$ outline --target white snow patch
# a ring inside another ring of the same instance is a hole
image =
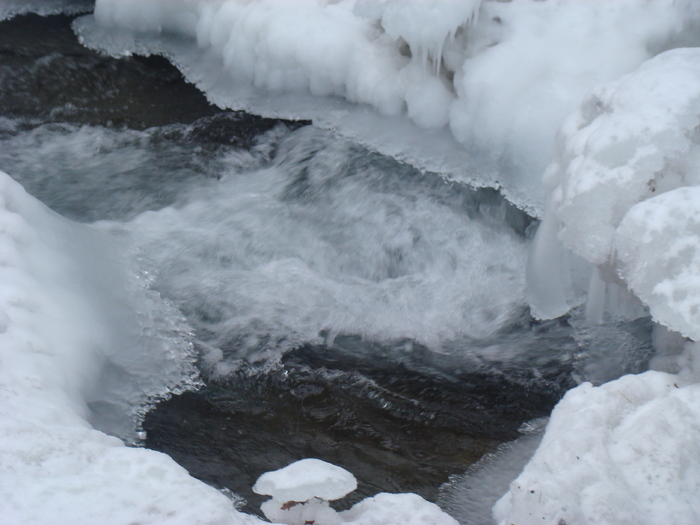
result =
[[[128,403],[137,403],[156,388],[175,388],[188,370],[186,352],[157,335],[159,321],[146,308],[155,308],[155,300],[145,289],[130,291],[134,285],[118,252],[124,248],[105,232],[65,220],[35,200],[7,175],[0,172],[0,479],[0,514],[2,523],[26,525],[56,523],[122,525],[126,523],[156,524],[252,524],[260,521],[235,512],[227,497],[191,477],[169,457],[154,451],[126,447],[121,440],[96,431],[89,423],[92,402],[113,403],[128,411]],[[160,314],[169,312],[164,305]]]
[[[700,522],[700,440],[700,384],[687,372],[679,376],[658,372],[649,372],[635,376],[627,376],[599,387],[586,383],[570,391],[555,408],[540,447],[519,477],[511,483],[509,492],[494,507],[495,520],[502,525],[516,523],[520,525],[574,523],[655,525],[661,523],[672,525],[691,525]]]

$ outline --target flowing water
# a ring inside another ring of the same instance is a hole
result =
[[[70,16],[39,17],[29,15],[0,23],[0,167],[46,204],[64,216],[113,232],[132,244],[143,271],[151,274],[151,286],[183,313],[190,326],[205,387],[161,401],[142,421],[143,445],[168,453],[198,478],[243,497],[248,512],[257,512],[261,500],[249,490],[258,475],[304,457],[317,457],[345,467],[357,476],[360,487],[353,500],[381,491],[416,492],[435,502],[439,486],[517,436],[523,423],[548,414],[561,395],[579,379],[604,379],[643,367],[649,351],[649,321],[599,327],[582,326],[575,318],[539,323],[530,318],[524,299],[524,268],[534,220],[507,203],[497,192],[452,184],[302,122],[277,121],[214,108],[163,59],[131,57],[116,59],[99,56],[79,46],[70,28]],[[598,355],[611,346],[622,350],[602,363]]]

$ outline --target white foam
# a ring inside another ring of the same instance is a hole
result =
[[[231,169],[202,189],[190,191],[182,204],[141,215],[128,225],[134,240],[161,269],[157,286],[202,323],[202,331],[215,334],[214,347],[236,349],[236,356],[254,358],[263,349],[281,352],[302,343],[322,343],[339,334],[352,334],[387,342],[409,338],[436,349],[446,342],[468,337],[485,337],[507,324],[523,307],[523,269],[527,247],[526,240],[486,216],[472,219],[464,213],[461,198],[448,186],[398,164],[379,158],[368,162],[368,152],[325,131],[307,127],[288,136],[280,145],[274,167],[248,170]]]

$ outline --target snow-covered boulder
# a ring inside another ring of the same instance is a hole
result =
[[[676,296],[683,285],[690,296],[700,293],[699,282],[689,276],[699,263],[684,247],[691,243],[694,235],[692,198],[689,193],[671,191],[700,184],[700,74],[700,48],[670,50],[646,62],[635,72],[595,89],[562,127],[556,156],[546,172],[544,182],[549,194],[545,217],[535,240],[528,277],[529,298],[534,312],[541,317],[557,317],[581,300],[581,286],[577,291],[575,282],[581,271],[564,250],[598,267],[602,278],[613,283],[620,278],[649,308],[655,319],[694,338],[700,337],[700,326],[692,325],[689,305],[673,297],[668,278],[674,280]],[[664,291],[655,286],[666,280]]]

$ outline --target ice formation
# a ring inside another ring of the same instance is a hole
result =
[[[44,16],[62,14],[75,14],[88,12],[92,10],[94,4],[93,0],[3,0],[0,4],[0,21],[9,19],[15,16],[34,13]]]
[[[457,180],[500,188],[513,202],[539,215],[543,209],[540,176],[551,154],[556,129],[591,87],[629,72],[656,53],[697,37],[681,14],[692,19],[693,9],[670,0],[620,0],[605,5],[577,0],[546,1],[516,0],[510,2],[476,1],[302,0],[219,1],[197,0],[97,0],[95,15],[78,21],[74,26],[86,44],[117,55],[132,52],[165,54],[218,105],[289,118],[309,118],[389,154]]]
[[[595,89],[562,128],[558,153],[545,175],[549,198],[546,216],[535,241],[530,274],[530,299],[534,309],[544,318],[563,314],[572,304],[564,298],[577,296],[573,283],[579,271],[562,262],[567,256],[562,247],[598,267],[595,278],[619,283],[620,279],[646,304],[657,321],[694,339],[700,338],[700,325],[693,306],[697,292],[693,243],[698,240],[692,196],[692,187],[700,183],[700,171],[696,165],[700,150],[697,128],[700,124],[700,49],[679,49],[666,52],[647,62],[633,73]],[[551,275],[560,275],[557,287]]]
[[[457,525],[456,521],[444,512],[436,505],[427,501],[415,494],[395,494],[381,493],[361,501],[347,511],[337,512],[329,507],[328,501],[340,499],[356,488],[357,484],[353,475],[342,468],[314,458],[309,458],[298,461],[279,470],[263,474],[258,480],[253,488],[255,492],[272,496],[272,499],[263,503],[262,508],[266,517],[272,521],[292,525],[303,525],[311,523],[318,525]]]
[[[232,524],[257,522],[251,517],[235,514],[229,499],[192,478],[168,456],[150,450],[127,448],[121,440],[94,429],[88,422],[95,404],[118,403],[118,413],[145,401],[141,396],[148,392],[175,388],[189,371],[171,368],[189,362],[176,342],[157,336],[148,344],[169,310],[133,280],[114,242],[107,233],[63,219],[32,198],[6,174],[0,173],[0,361],[0,478],[0,514],[4,523],[44,525],[48,523],[101,524],[145,523],[158,524]],[[133,387],[135,393],[123,392]]]
[[[612,303],[608,291],[612,288],[629,292],[628,301],[642,302],[660,326],[655,342],[662,355],[652,360],[651,367],[677,373],[651,371],[637,376],[626,376],[597,388],[585,383],[569,392],[556,407],[537,453],[493,510],[498,523],[618,523],[691,525],[700,521],[700,450],[698,443],[700,414],[699,351],[700,325],[698,314],[700,259],[696,252],[700,241],[700,173],[698,166],[700,115],[700,49],[676,49],[658,55],[627,76],[596,88],[562,128],[557,155],[544,176],[549,193],[546,215],[535,240],[529,275],[530,296],[536,311],[545,317],[565,313],[583,290],[581,275],[587,263],[595,267],[588,292],[588,311],[599,317],[605,307],[610,315],[625,315],[622,303]]]

